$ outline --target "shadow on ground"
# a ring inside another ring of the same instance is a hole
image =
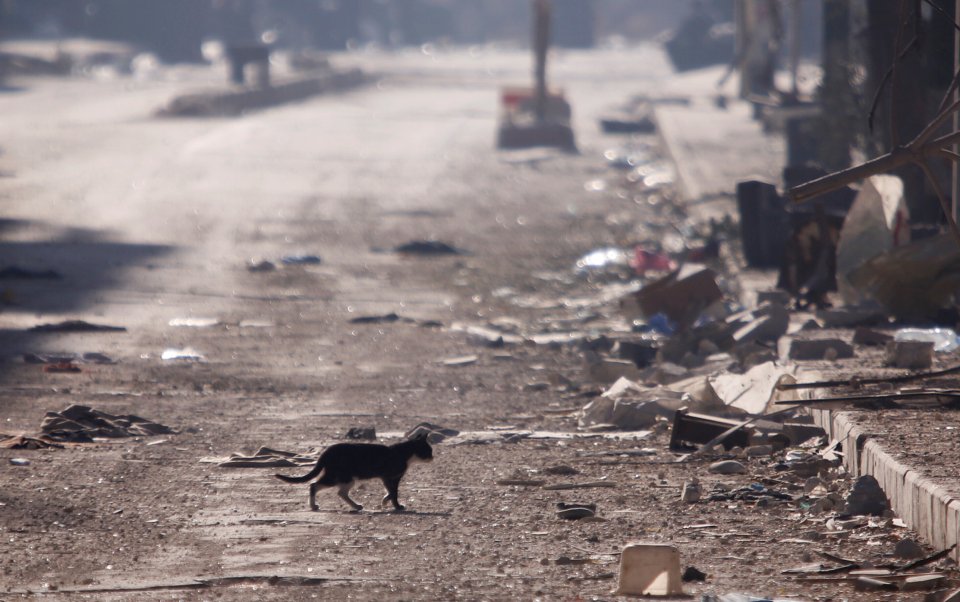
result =
[[[9,372],[23,352],[42,352],[56,344],[57,334],[30,332],[25,324],[47,314],[65,314],[72,318],[81,318],[97,301],[104,290],[121,286],[124,272],[133,267],[151,267],[151,262],[173,251],[171,246],[138,244],[112,241],[105,233],[77,228],[57,229],[46,235],[49,227],[44,224],[20,220],[0,219],[0,262],[0,311],[5,318],[0,329],[0,382],[5,382]],[[39,232],[45,232],[42,240],[18,240],[24,232]]]

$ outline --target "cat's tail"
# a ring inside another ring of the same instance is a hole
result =
[[[313,469],[308,474],[301,476],[290,476],[279,474],[273,475],[277,478],[288,483],[302,483],[310,480],[318,476],[325,466],[321,457],[317,462]]]

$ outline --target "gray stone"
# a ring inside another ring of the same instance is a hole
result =
[[[790,359],[801,360],[818,360],[823,359],[829,355],[837,359],[850,358],[854,357],[853,348],[851,345],[839,339],[827,338],[822,339],[794,339],[790,342],[789,353]]]
[[[785,307],[789,305],[791,301],[791,296],[789,292],[784,290],[776,289],[775,290],[757,291],[757,304],[760,305],[766,302],[774,303]]]
[[[733,460],[725,460],[712,463],[708,469],[709,472],[715,474],[742,474],[747,471],[746,467],[740,462]]]
[[[850,328],[858,326],[874,324],[885,319],[885,315],[879,310],[875,308],[841,308],[825,309],[817,311],[816,316],[819,321],[823,324],[825,328]]]
[[[682,501],[688,503],[694,503],[700,500],[702,492],[701,486],[696,478],[686,481],[682,489],[681,498]]]
[[[925,551],[921,545],[914,540],[909,538],[905,538],[897,543],[893,552],[896,557],[909,560],[921,558],[925,555]]]
[[[753,445],[748,447],[744,450],[747,457],[760,457],[772,455],[774,451],[773,446],[768,444],[761,445]]]
[[[752,341],[774,341],[786,333],[789,325],[789,312],[781,305],[768,303],[751,312],[754,318],[734,332],[733,338],[736,343],[740,343]]]
[[[891,341],[886,344],[886,363],[891,366],[908,369],[918,370],[929,369],[932,365],[934,350],[934,343],[926,341]]]
[[[891,506],[878,482],[872,475],[866,475],[857,479],[846,499],[846,513],[852,515],[865,515],[882,516]]]
[[[868,346],[884,346],[889,342],[893,340],[892,334],[866,327],[858,327],[855,331],[853,340],[854,344]]]

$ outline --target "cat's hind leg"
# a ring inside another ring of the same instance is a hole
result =
[[[317,491],[321,488],[331,487],[337,484],[333,475],[325,471],[319,479],[310,484],[310,494],[309,498],[311,510],[318,512],[319,508],[315,500]]]
[[[361,511],[364,507],[350,498],[349,492],[352,487],[353,483],[352,481],[347,483],[341,483],[339,486],[338,496],[350,504],[354,511]]]
[[[398,496],[398,492],[400,480],[398,477],[394,479],[383,479],[383,483],[387,491],[387,493],[381,501],[381,507],[386,505],[389,500],[393,503],[395,511],[404,511],[406,507],[399,503]]]

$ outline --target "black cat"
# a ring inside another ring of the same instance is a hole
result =
[[[306,482],[318,476],[322,471],[324,475],[310,485],[309,501],[312,510],[318,510],[315,500],[316,491],[321,487],[339,486],[339,495],[357,512],[364,507],[350,498],[349,491],[356,480],[377,478],[381,479],[387,491],[381,503],[392,502],[396,511],[401,511],[406,508],[398,502],[398,485],[412,461],[431,461],[433,457],[432,449],[426,437],[418,437],[390,445],[354,443],[340,443],[332,445],[323,451],[313,469],[305,476],[293,477],[278,474],[274,475],[285,482],[296,483]]]

